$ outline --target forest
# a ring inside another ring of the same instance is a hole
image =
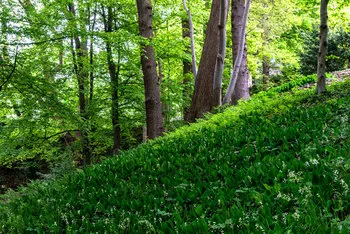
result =
[[[350,0],[93,0],[0,0],[0,233],[263,233],[350,233]]]

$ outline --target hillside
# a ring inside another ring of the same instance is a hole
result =
[[[350,102],[350,81],[336,83],[329,87],[329,92],[323,96],[314,96],[314,90],[302,90],[294,89],[289,93],[267,92],[256,95],[250,101],[244,102],[223,112],[142,145],[133,150],[125,151],[119,156],[52,181],[35,182],[17,192],[10,192],[0,198],[0,232],[5,233],[32,231],[43,233],[79,232],[83,233],[96,232],[119,233],[203,233],[214,232],[237,233],[241,232],[274,233],[348,233],[350,229],[350,128],[349,124]]]

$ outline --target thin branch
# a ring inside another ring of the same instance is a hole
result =
[[[36,42],[14,42],[10,43],[4,42],[0,42],[0,45],[11,46],[19,46],[36,45],[43,44],[56,41],[62,40],[68,38],[72,37],[70,36],[64,36],[62,37],[49,39],[47,40]]]
[[[5,80],[0,86],[0,91],[2,90],[3,86],[7,84],[11,77],[14,73],[16,69],[17,64],[18,52],[18,45],[16,48],[16,51],[14,63],[13,67],[11,71]]]

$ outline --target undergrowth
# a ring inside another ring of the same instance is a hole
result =
[[[32,232],[46,233],[77,232],[83,233],[96,232],[119,233],[202,233],[215,232],[238,233],[242,232],[271,233],[349,233],[350,229],[350,154],[349,122],[350,104],[350,82],[332,84],[327,95],[315,96],[314,91],[293,89],[293,93],[266,92],[256,95],[249,101],[240,103],[238,107],[230,108],[222,113],[210,116],[207,120],[181,128],[174,132],[131,150],[123,152],[120,156],[107,160],[100,164],[66,175],[60,179],[33,183],[17,192],[10,192],[3,196],[0,203],[0,229],[3,233]]]

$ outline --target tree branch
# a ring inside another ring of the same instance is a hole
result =
[[[16,50],[15,59],[13,67],[11,71],[5,80],[0,86],[0,91],[2,90],[3,86],[7,84],[14,72],[15,72],[17,63],[18,51],[18,47],[17,45]]]

